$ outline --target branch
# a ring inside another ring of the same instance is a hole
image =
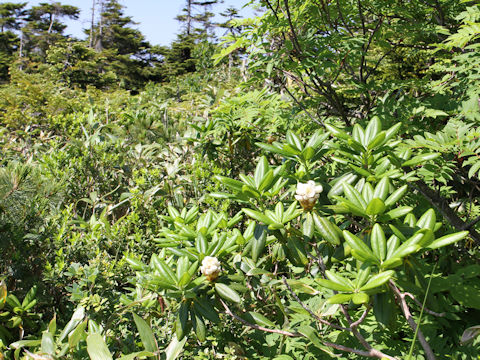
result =
[[[351,328],[355,328],[357,327],[364,321],[368,314],[371,308],[371,306],[369,303],[366,307],[366,308],[363,313],[357,321],[353,322],[350,326]]]
[[[249,322],[234,314],[223,300],[219,299],[220,302],[224,308],[226,313],[230,316],[239,321],[245,325],[251,328],[258,330],[272,333],[276,333],[287,336],[292,337],[305,337],[304,335],[296,332],[294,333],[286,331],[274,329],[269,329]],[[363,356],[368,357],[373,357],[381,359],[385,358],[389,360],[396,360],[398,359],[389,356],[378,351],[374,349],[370,349],[369,351],[364,351],[325,341],[321,341],[324,345],[341,351],[352,353]]]
[[[409,183],[409,187],[414,187],[436,208],[449,222],[453,227],[459,231],[464,231],[465,229],[469,229],[469,234],[470,238],[474,240],[477,245],[480,245],[480,234],[475,230],[468,227],[471,224],[466,224],[449,206],[447,202],[444,198],[437,194],[431,189],[428,186],[424,181],[418,180],[413,184]]]
[[[323,324],[339,330],[346,331],[350,331],[350,329],[334,324],[331,323],[323,319],[318,316],[300,300],[288,283],[286,277],[282,275],[282,280],[284,284],[295,299],[309,314],[319,322]]]
[[[417,325],[411,314],[408,306],[405,300],[406,295],[400,291],[392,280],[390,280],[389,283],[390,288],[392,289],[406,319],[410,326],[414,332],[418,332],[417,335],[420,342],[425,352],[425,354],[428,360],[435,360],[436,358],[430,346],[426,340],[422,332],[418,327],[417,331]]]
[[[221,303],[224,308],[226,313],[238,321],[251,328],[262,331],[279,334],[291,337],[303,337],[303,335],[299,333],[294,333],[282,330],[266,328],[255,324],[250,323],[242,318],[234,314],[223,300],[219,298],[220,303]]]
[[[415,298],[413,294],[406,292],[405,291],[404,295],[407,296],[412,299],[415,303],[421,307],[423,307],[423,304]],[[438,313],[428,309],[424,307],[424,311],[434,316],[440,317],[444,317],[445,315],[445,313]]]
[[[465,224],[463,228],[464,230],[468,230],[470,229],[479,222],[480,222],[480,216],[475,219],[471,221],[470,222]]]
[[[283,87],[296,104],[300,106],[304,112],[308,115],[311,120],[318,124],[322,126],[324,126],[324,123],[320,120],[315,119],[301,103],[289,90],[287,87],[288,86],[283,86]]]

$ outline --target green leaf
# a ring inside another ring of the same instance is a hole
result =
[[[265,327],[275,327],[275,324],[263,315],[259,313],[250,311],[242,315],[242,319],[243,318],[249,322],[252,323]]]
[[[146,265],[142,262],[141,261],[130,256],[127,256],[125,259],[128,264],[130,265],[133,270],[140,271],[144,269]]]
[[[365,211],[368,215],[379,215],[383,213],[386,209],[386,207],[384,203],[381,199],[377,198],[373,198],[369,203]]]
[[[385,142],[389,140],[395,136],[398,132],[401,126],[401,123],[399,122],[387,130],[386,131]]]
[[[85,330],[89,321],[86,318],[82,323],[77,326],[74,331],[71,332],[68,336],[68,344],[70,348],[74,348],[85,336],[86,335]]]
[[[270,188],[270,186],[272,183],[274,179],[274,173],[273,169],[270,169],[265,175],[262,179],[258,187],[258,190],[262,192]]]
[[[365,209],[367,205],[365,201],[361,195],[354,187],[349,184],[345,183],[343,183],[344,192],[349,201],[353,203],[356,206],[362,209]]]
[[[384,232],[382,228],[379,224],[375,224],[372,229],[371,238],[371,244],[373,252],[377,258],[381,261],[385,259],[386,253],[386,240]]]
[[[248,216],[258,221],[268,225],[274,223],[275,221],[271,219],[262,213],[257,211],[246,208],[243,208],[242,211]]]
[[[476,173],[480,170],[480,161],[476,161],[471,167],[469,170],[468,175],[469,178],[472,178],[475,174]]]
[[[327,196],[330,198],[334,196],[342,195],[343,191],[343,183],[347,183],[350,184],[354,182],[357,178],[358,176],[352,173],[347,173],[333,180],[330,184],[331,188],[329,191]]]
[[[333,358],[338,356],[334,353],[331,348],[323,344],[317,335],[318,331],[307,325],[303,325],[298,328],[299,332],[308,338],[315,347],[328,354],[328,358]]]
[[[181,340],[179,341],[174,333],[172,340],[167,348],[165,352],[166,358],[166,360],[175,360],[181,353],[187,340],[186,336]]]
[[[201,316],[199,316],[196,312],[192,312],[191,315],[193,323],[193,327],[199,341],[201,342],[205,341],[206,337],[206,329],[205,324]]]
[[[379,182],[375,188],[372,198],[378,198],[385,202],[390,188],[390,182],[388,177],[383,177]]]
[[[175,274],[169,266],[155,254],[153,254],[151,258],[151,264],[153,264],[154,269],[157,271],[164,281],[169,283],[171,284],[175,284],[177,283],[177,279]]]
[[[242,188],[242,194],[243,194],[251,198],[258,199],[262,198],[261,197],[261,195],[253,186],[247,185],[243,185]]]
[[[206,254],[208,247],[208,243],[206,237],[202,232],[198,232],[195,244],[196,246],[196,250],[201,254]],[[181,274],[177,274],[177,275],[178,280],[181,276]]]
[[[62,342],[68,334],[76,328],[79,323],[83,321],[85,315],[84,308],[82,307],[78,307],[75,311],[70,320],[65,327],[60,335],[59,334],[58,342]]]
[[[146,351],[150,352],[154,352],[158,351],[155,338],[153,332],[151,328],[147,323],[147,322],[133,312],[133,318],[137,328],[139,332],[140,338]]]
[[[263,225],[259,225],[257,224],[254,231],[254,236],[251,241],[252,241],[252,260],[256,263],[259,257],[262,253],[264,251],[266,242],[267,234],[267,227]]]
[[[387,250],[386,259],[390,259],[391,257],[398,247],[400,243],[400,239],[395,235],[392,235],[389,239],[387,243]],[[393,227],[391,226],[390,226],[391,228]]]
[[[366,147],[365,137],[365,133],[362,127],[357,123],[358,124],[355,124],[352,131],[353,140],[360,144],[364,146],[362,147]],[[361,151],[364,149],[360,148],[357,150]],[[352,144],[352,141],[348,141],[349,144]]]
[[[25,297],[22,303],[21,307],[25,309],[27,305],[29,305],[34,299],[37,291],[37,287],[35,284],[28,292]]]
[[[376,258],[369,247],[360,239],[359,238],[348,231],[344,230],[343,233],[344,234],[344,238],[349,246],[354,250],[356,250],[361,254],[365,254],[370,259],[375,259],[376,261]]]
[[[135,360],[136,358],[151,357],[155,356],[155,354],[147,351],[139,351],[141,352],[136,352],[126,355],[121,356],[118,360]]]
[[[259,188],[262,181],[264,177],[269,169],[268,159],[264,156],[262,156],[259,161],[256,167],[254,174],[254,179],[257,189]]]
[[[87,351],[89,355],[91,360],[114,360],[102,336],[97,333],[93,333],[88,336],[86,341],[87,343]]]
[[[348,166],[353,170],[359,174],[366,178],[373,176],[373,174],[366,170],[362,168],[352,164],[348,163]]]
[[[353,138],[346,133],[339,129],[331,125],[327,124],[324,124],[325,128],[335,137],[345,140],[353,140]]]
[[[400,206],[382,215],[379,219],[384,222],[386,222],[406,215],[411,212],[413,208],[409,206]]]
[[[316,228],[324,239],[333,245],[340,245],[340,236],[341,230],[334,224],[324,217],[320,217],[318,214],[314,213],[313,218]]]
[[[226,300],[236,303],[240,303],[241,299],[238,293],[225,284],[221,283],[216,283],[215,286],[216,291],[220,296]]]
[[[371,140],[368,144],[367,148],[370,150],[374,149],[385,142],[386,132],[384,131],[382,131]]]
[[[318,291],[311,286],[308,285],[303,282],[304,281],[292,279],[288,279],[287,282],[290,287],[295,291],[303,294],[314,295],[319,294],[319,291]]]
[[[352,292],[354,290],[352,286],[346,286],[330,280],[324,279],[317,279],[315,280],[320,286],[336,291]]]
[[[55,351],[55,343],[54,339],[53,334],[47,331],[42,332],[41,347],[41,351],[49,355],[53,355]]]
[[[369,297],[366,293],[362,292],[358,293],[354,293],[352,297],[352,302],[355,304],[364,304],[369,302]]]
[[[176,319],[175,323],[176,335],[178,339],[182,339],[187,335],[188,329],[188,321],[189,307],[185,301],[183,301],[180,305],[180,307],[177,313]]]
[[[365,141],[365,145],[371,143],[379,134],[382,130],[382,125],[380,120],[377,116],[373,116],[371,120],[369,122],[365,130],[365,136],[364,134]]]
[[[428,154],[423,154],[416,156],[409,160],[404,162],[401,167],[405,167],[414,166],[427,161],[432,160],[441,156],[441,153],[426,153]]]
[[[286,139],[289,144],[293,146],[297,149],[301,151],[303,150],[303,146],[302,142],[296,134],[289,130],[288,130],[286,135]]]
[[[338,273],[327,270],[326,273],[328,279],[344,287],[350,289],[347,291],[353,291],[355,288],[353,284],[350,281],[339,274]]]
[[[435,249],[452,244],[459,241],[463,239],[467,236],[469,232],[467,231],[463,231],[461,232],[454,233],[452,234],[446,235],[435,240],[427,246],[431,249]]]
[[[204,299],[196,299],[193,304],[195,311],[196,312],[213,323],[217,323],[221,321],[215,309],[208,300]]]
[[[385,205],[388,207],[393,206],[396,202],[402,198],[408,189],[408,185],[405,185],[401,187],[393,192],[385,201]]]
[[[351,301],[353,294],[336,294],[328,299],[327,302],[331,304],[340,304],[345,303]]]
[[[311,147],[304,147],[306,148],[302,151],[301,156],[303,159],[307,161],[312,159],[315,154],[315,150]]]
[[[435,226],[436,221],[436,217],[435,212],[433,209],[429,209],[423,214],[417,222],[415,225],[421,229],[425,228],[433,231]]]
[[[362,291],[366,291],[380,286],[386,283],[395,273],[393,270],[389,270],[380,273],[376,275],[372,276],[366,284],[359,289]]]
[[[374,197],[379,197],[372,194],[374,194],[374,190],[371,184],[367,182],[366,182],[363,187],[362,190],[362,196],[368,204]]]
[[[380,323],[388,327],[394,319],[396,308],[395,303],[390,292],[383,292],[374,295],[373,308],[373,312],[376,320]]]
[[[312,214],[309,212],[305,214],[305,216],[304,220],[302,224],[302,231],[303,235],[307,237],[307,238],[311,238],[313,235],[315,229],[315,225],[314,223]]]

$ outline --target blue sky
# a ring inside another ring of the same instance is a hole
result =
[[[119,2],[126,7],[124,10],[125,14],[132,17],[135,22],[139,23],[136,27],[140,29],[150,43],[156,45],[169,45],[175,38],[180,29],[180,23],[173,18],[180,13],[185,3],[185,0],[120,0]],[[92,0],[57,0],[64,4],[76,6],[80,8],[81,12],[79,20],[75,21],[65,21],[69,25],[65,33],[84,38],[82,28],[88,28],[90,25]],[[229,6],[233,6],[240,10],[248,0],[225,0],[223,4],[214,6],[212,10],[217,14]],[[9,0],[9,2],[28,2],[27,7],[43,2],[49,2],[49,0]],[[249,8],[241,10],[241,16],[246,17],[253,16],[253,11]]]

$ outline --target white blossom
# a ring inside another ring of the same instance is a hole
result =
[[[310,180],[306,183],[298,183],[296,191],[295,199],[299,201],[302,207],[306,210],[311,210],[318,198],[320,193],[323,191],[323,187],[320,185],[316,185],[314,181]]]
[[[215,280],[218,276],[221,270],[221,265],[217,258],[216,257],[206,256],[203,260],[200,269],[201,273],[210,281]]]

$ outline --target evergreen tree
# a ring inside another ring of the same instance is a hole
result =
[[[210,11],[212,6],[223,1],[215,0],[196,1],[194,0],[186,0],[185,7],[182,9],[182,13],[175,18],[182,23],[183,31],[178,35],[177,40],[172,43],[171,48],[165,56],[167,64],[169,75],[175,76],[194,71],[196,70],[196,60],[194,55],[197,44],[201,42],[211,42],[214,37],[214,29],[215,25],[212,21],[214,14]],[[204,49],[209,45],[204,43],[202,47]],[[205,51],[200,52],[205,53]]]
[[[63,32],[67,26],[59,20],[63,18],[78,19],[80,11],[77,7],[69,5],[63,5],[59,2],[41,3],[37,6],[35,6],[28,10],[27,24],[22,30],[22,34],[25,44],[24,48],[32,55],[36,55],[42,62],[45,58],[48,47],[61,39],[64,39]]]
[[[13,3],[9,2],[5,3],[0,3],[0,30],[2,34],[7,30],[20,30],[20,21],[21,17],[25,15],[25,10],[26,2],[22,3]]]
[[[20,41],[19,36],[13,31],[20,30],[22,18],[25,14],[25,9],[26,3],[2,3],[0,7],[0,80],[3,81],[8,80],[8,69],[11,63],[13,62],[16,51],[17,52]]]
[[[139,30],[132,27],[136,24],[130,16],[126,16],[123,11],[123,6],[116,0],[101,0],[99,3],[101,12],[98,23],[94,25],[94,28],[87,30],[91,37],[90,41],[97,52],[102,53],[102,57],[106,60],[104,64],[105,69],[112,71],[117,74],[119,83],[122,87],[133,90],[138,90],[148,81],[159,81],[163,79],[162,66],[162,50],[146,41],[144,36]]]

